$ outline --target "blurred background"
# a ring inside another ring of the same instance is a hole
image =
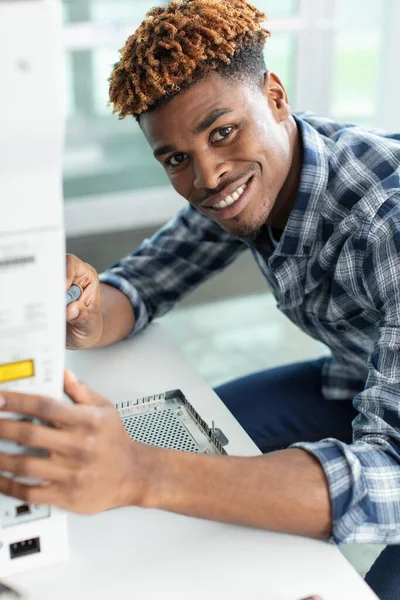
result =
[[[170,188],[162,168],[155,162],[134,119],[117,120],[108,104],[108,79],[113,65],[118,59],[118,50],[154,4],[163,4],[154,0],[64,0],[64,37],[67,86],[66,109],[66,140],[64,160],[64,192],[68,250],[101,271],[118,258],[129,253],[174,215],[184,203]],[[311,110],[339,121],[399,131],[400,79],[397,75],[400,46],[397,25],[400,21],[400,2],[396,0],[253,0],[268,15],[272,38],[268,41],[265,52],[267,66],[280,76],[287,90],[293,111]],[[250,255],[243,256],[225,272],[203,286],[163,319],[165,325],[205,378],[213,386],[256,370],[322,355],[326,349],[298,331],[276,310],[274,302]],[[361,573],[365,572],[379,548],[349,548],[344,550]]]

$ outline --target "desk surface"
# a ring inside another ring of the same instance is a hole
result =
[[[164,512],[130,507],[107,512],[94,517],[69,516],[70,556],[69,562],[10,578],[8,582],[24,592],[28,600],[126,600],[130,599],[151,600],[161,597],[166,600],[240,599],[293,600],[318,592],[324,600],[377,600],[375,596],[333,545],[298,537],[209,522]],[[230,441],[227,451],[231,454],[256,455],[258,450],[195,369],[167,337],[161,326],[153,325],[135,339],[101,350],[67,354],[67,365],[82,379],[115,402],[131,399],[179,387],[205,420],[221,428]]]

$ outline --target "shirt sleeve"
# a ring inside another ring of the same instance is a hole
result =
[[[368,376],[364,390],[355,397],[353,403],[359,413],[353,422],[353,443],[349,445],[331,438],[315,443],[299,443],[292,446],[306,450],[319,460],[325,472],[329,487],[333,517],[333,538],[336,543],[366,543],[399,544],[400,540],[400,223],[398,208],[382,207],[367,235],[363,273],[359,274],[363,282],[366,299],[378,310],[380,317],[373,348],[368,361]]]
[[[227,233],[218,225],[188,205],[179,212],[175,218],[162,228],[150,239],[145,240],[137,251],[120,260],[100,275],[100,281],[115,287],[124,293],[131,301],[135,314],[135,327],[131,335],[136,334],[154,319],[163,315],[187,294],[195,289],[198,285],[226,267],[248,247],[245,243]]]

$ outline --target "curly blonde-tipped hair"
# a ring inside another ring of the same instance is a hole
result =
[[[121,59],[114,66],[110,79],[110,101],[114,106],[113,113],[118,113],[121,120],[129,114],[137,118],[143,113],[169,101],[173,96],[189,87],[213,71],[228,72],[235,59],[239,56],[242,68],[232,70],[243,70],[245,54],[254,56],[250,60],[263,63],[262,51],[266,40],[271,33],[261,25],[266,19],[266,15],[244,0],[173,0],[165,6],[155,7],[148,12],[144,21],[120,51]]]

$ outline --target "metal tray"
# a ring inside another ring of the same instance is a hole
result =
[[[116,407],[125,428],[133,440],[165,448],[189,452],[208,454],[227,454],[224,447],[229,442],[220,429],[216,429],[213,422],[211,429],[199,415],[180,390],[173,390],[131,401],[118,403]]]

